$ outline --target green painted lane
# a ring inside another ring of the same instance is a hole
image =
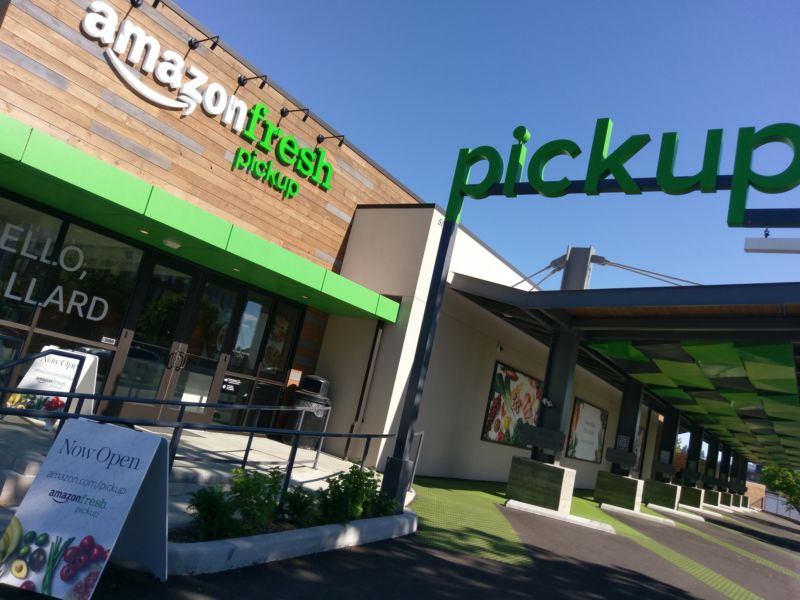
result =
[[[738,600],[755,600],[762,597],[722,574],[716,569],[710,567],[696,557],[692,558],[686,555],[680,547],[658,541],[654,537],[643,532],[641,524],[634,519],[622,520],[614,517],[600,509],[598,504],[584,495],[584,497],[573,497],[572,514],[610,524],[614,527],[618,535],[626,536],[664,560],[676,566],[726,597]],[[667,529],[673,528],[664,526],[652,526]]]
[[[710,531],[706,528],[702,528],[700,523],[693,525],[678,523],[677,527],[710,542],[782,574],[800,580],[800,560],[794,560],[794,568],[785,566],[762,555],[769,552],[768,548],[755,549],[761,552],[754,552],[749,540],[744,536],[740,536],[746,539],[731,540],[722,528],[716,527],[716,531]],[[709,524],[708,528],[715,528]]]

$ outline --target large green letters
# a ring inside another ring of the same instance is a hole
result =
[[[728,219],[728,226],[743,226],[744,218],[748,188],[751,186],[757,190],[766,193],[782,193],[800,185],[800,134],[800,126],[788,123],[781,123],[768,126],[758,131],[752,127],[740,128],[738,137],[732,182]],[[773,175],[762,175],[752,171],[752,156],[755,149],[772,142],[784,143],[792,148],[793,154],[790,164],[780,173]]]
[[[598,183],[612,173],[624,194],[640,194],[641,190],[624,167],[624,163],[645,146],[651,139],[648,134],[642,134],[631,136],[609,156],[608,151],[613,124],[610,118],[602,118],[597,121],[593,143],[591,149],[584,188],[584,192],[589,195],[598,195]]]

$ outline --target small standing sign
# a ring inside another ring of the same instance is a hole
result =
[[[22,389],[42,390],[63,392],[63,398],[59,396],[45,396],[33,394],[12,394],[7,404],[12,407],[59,411],[63,409],[80,363],[79,357],[83,357],[83,367],[78,375],[75,392],[94,394],[96,385],[98,357],[91,354],[70,350],[65,350],[55,346],[43,346],[42,351],[55,350],[72,355],[51,354],[35,359],[17,386]],[[81,409],[81,414],[93,414],[93,400],[85,400]],[[73,400],[72,410],[77,412],[77,401]]]
[[[89,600],[112,552],[115,559],[139,564],[164,581],[167,577],[167,544],[168,452],[166,440],[156,435],[84,420],[69,419],[65,424],[50,450],[36,478],[0,541],[0,583],[67,600]]]

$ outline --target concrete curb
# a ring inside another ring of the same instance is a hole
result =
[[[679,507],[685,509],[694,513],[698,513],[702,515],[706,515],[715,517],[719,517],[723,516],[720,513],[687,505],[679,504]]]
[[[704,509],[709,509],[714,511],[718,511],[724,513],[732,514],[735,512],[729,507],[725,507],[718,505],[712,505],[704,504]]]
[[[509,499],[506,503],[506,507],[512,509],[530,513],[585,527],[606,532],[612,534],[616,534],[614,527],[609,524],[603,523],[589,519],[559,512],[557,511]]]
[[[675,515],[677,517],[684,517],[689,519],[698,521],[705,522],[705,518],[699,515],[682,511],[672,509],[658,505],[657,505],[648,502],[647,507],[653,510],[667,514]]]
[[[675,526],[675,522],[671,519],[644,514],[640,512],[612,505],[603,502],[600,506],[601,510],[608,512],[616,513],[629,516],[635,518],[669,526]]]
[[[168,544],[168,575],[209,574],[347,547],[354,546],[407,535],[416,532],[418,523],[416,514],[409,510],[400,515],[360,520],[343,525],[333,524],[262,535],[207,542]]]

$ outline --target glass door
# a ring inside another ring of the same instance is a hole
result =
[[[192,275],[167,265],[156,263],[144,269],[131,317],[121,336],[120,349],[112,366],[106,393],[112,395],[149,399],[164,399],[175,367],[181,365],[176,339],[194,283]],[[160,412],[160,407],[149,405],[138,405],[128,404],[122,414],[127,417],[156,418]],[[109,414],[121,414],[118,406],[110,405],[105,412]]]
[[[195,405],[185,410],[184,420],[209,422],[212,415],[206,415],[202,405],[208,402],[215,402],[223,383],[223,376],[228,365],[233,332],[231,327],[235,313],[241,311],[240,303],[243,295],[239,291],[208,280],[204,284],[190,312],[192,316],[185,336],[181,336],[175,347],[176,355],[171,382],[164,391],[164,397]],[[164,420],[178,419],[177,409],[164,406],[159,417]]]

